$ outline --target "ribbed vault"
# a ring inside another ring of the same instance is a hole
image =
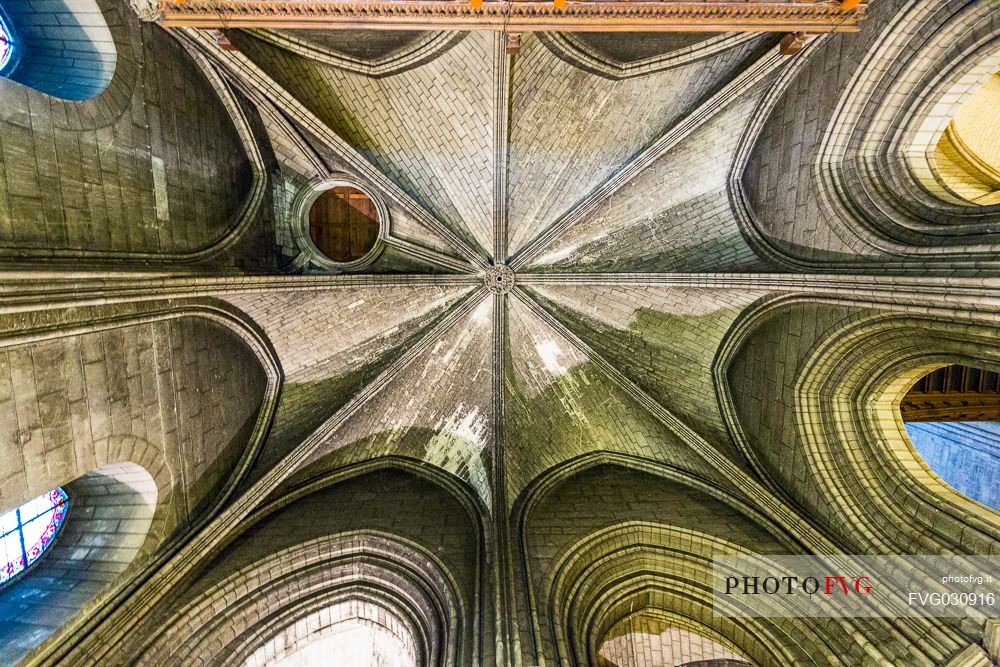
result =
[[[31,654],[41,664],[261,664],[336,633],[343,622],[389,634],[421,665],[607,664],[635,626],[651,637],[700,636],[705,658],[771,665],[939,665],[980,642],[983,627],[947,621],[721,620],[711,615],[711,557],[721,553],[998,553],[1000,514],[962,498],[920,465],[903,434],[898,408],[907,381],[948,362],[997,368],[996,210],[936,199],[912,170],[914,137],[997,43],[1000,23],[986,3],[882,1],[860,33],[823,36],[793,58],[779,55],[773,35],[643,35],[630,44],[604,35],[524,35],[517,54],[494,32],[173,31],[127,22],[142,45],[171,40],[158,76],[189,71],[211,129],[216,136],[180,164],[160,161],[142,205],[157,215],[156,192],[166,191],[177,225],[204,214],[206,224],[169,242],[120,249],[192,260],[181,269],[123,271],[106,248],[59,241],[52,254],[95,262],[91,273],[56,272],[38,244],[0,244],[0,250],[27,262],[17,274],[0,273],[0,333],[15,346],[90,322],[107,336],[124,336],[123,311],[141,315],[197,309],[230,323],[234,364],[253,350],[268,377],[220,385],[252,406],[220,424],[233,474],[224,478],[207,452],[174,463],[193,475],[190,505],[203,509],[208,491],[226,491],[206,520],[166,547],[116,597]],[[363,190],[380,212],[378,249],[361,264],[318,261],[304,240],[309,201],[333,182]],[[13,443],[44,436],[54,404],[42,395],[38,418],[5,427]],[[153,331],[156,348],[196,364],[205,343]],[[11,193],[0,220],[48,206]],[[955,33],[963,40],[938,58],[922,57]],[[198,190],[189,210],[180,206],[182,186]],[[933,34],[914,53],[904,50],[917,34]],[[63,411],[94,412],[84,399]],[[143,393],[142,378],[122,390]],[[886,164],[886,184],[871,175]],[[214,119],[221,107],[235,124]]]

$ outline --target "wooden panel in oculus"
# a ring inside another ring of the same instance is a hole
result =
[[[339,262],[350,262],[362,258],[375,247],[379,231],[379,218],[374,202],[361,191],[349,186],[338,186],[323,192],[315,201],[309,211],[309,231],[312,241],[321,252],[334,261]]]

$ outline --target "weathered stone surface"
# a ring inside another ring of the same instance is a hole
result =
[[[0,78],[0,250],[9,259],[50,255],[103,257],[106,264],[121,256],[193,253],[221,240],[239,221],[240,210],[249,197],[252,180],[251,166],[230,114],[190,56],[161,27],[140,23],[131,13],[119,18],[126,40],[118,46],[135,54],[130,62],[120,63],[115,75],[129,81],[122,88],[116,83],[94,104],[105,103],[104,96],[124,96],[116,114],[90,122],[75,120],[76,106],[93,104],[60,101],[10,81]]]
[[[576,664],[941,665],[993,650],[996,638],[975,619],[726,619],[712,610],[711,558],[722,553],[940,553],[1000,555],[1000,514],[950,488],[933,469],[950,466],[970,489],[982,465],[942,441],[922,460],[907,438],[897,406],[908,385],[936,365],[965,363],[1000,369],[1000,286],[987,259],[938,256],[947,250],[905,234],[876,249],[859,240],[872,210],[830,216],[822,204],[833,171],[820,145],[840,106],[865,107],[847,93],[860,76],[881,82],[898,63],[878,50],[907,38],[920,50],[938,37],[910,29],[977,13],[968,40],[1000,35],[1000,19],[936,1],[876,6],[862,33],[824,37],[783,61],[774,36],[574,35],[572,49],[550,35],[523,35],[517,50],[501,34],[303,33],[313,52],[264,32],[168,32],[130,17],[110,26],[128,55],[107,99],[73,106],[0,80],[0,249],[11,259],[0,272],[0,507],[4,512],[59,484],[71,492],[70,524],[47,558],[0,594],[13,621],[0,632],[0,658],[25,656],[42,664],[269,664],[310,643],[361,633],[379,658],[456,665]],[[318,269],[300,250],[295,224],[303,196],[335,181],[355,183],[384,207],[384,252],[368,266]],[[878,190],[899,194],[904,175],[890,164],[845,198],[878,210]],[[906,128],[887,97],[877,118],[880,140]],[[905,59],[909,82],[931,81],[941,60]],[[156,498],[145,505],[93,477],[112,469],[115,480]],[[234,214],[252,200],[254,232],[230,237]],[[229,237],[232,247],[187,266],[182,255]],[[987,68],[971,48],[948,67]],[[926,188],[897,205],[931,207]],[[46,598],[60,613],[41,618]]]

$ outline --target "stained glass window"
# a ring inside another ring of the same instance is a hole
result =
[[[0,584],[9,580],[37,560],[50,545],[61,526],[65,517],[68,504],[67,494],[60,488],[56,488],[3,515],[0,519],[0,544],[3,548],[0,552],[0,570]]]
[[[4,68],[10,60],[13,50],[13,45],[9,30],[1,15],[0,17],[0,71]]]

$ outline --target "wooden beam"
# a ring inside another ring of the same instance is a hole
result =
[[[924,394],[919,397],[907,398],[902,402],[900,407],[903,420],[907,422],[957,422],[1000,421],[1000,395],[946,393],[948,394]]]
[[[904,421],[1000,421],[1000,373],[959,365],[942,367],[924,377],[913,386],[901,402],[900,410]]]
[[[671,31],[711,32],[786,32],[795,33],[856,32],[865,15],[866,2],[846,11],[837,0],[822,0],[815,2],[784,2],[753,0],[739,2],[710,0],[695,2],[660,0],[641,2],[594,0],[570,2],[560,9],[551,1],[516,0],[509,2],[486,0],[480,4],[464,0],[338,0],[158,0],[159,20],[164,27],[295,29],[480,30],[602,32]]]

